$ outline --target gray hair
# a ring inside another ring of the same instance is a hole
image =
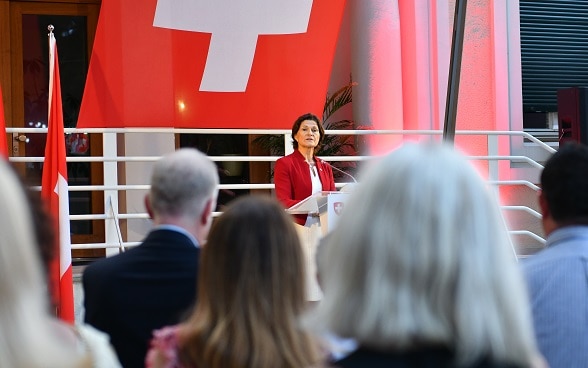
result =
[[[509,236],[496,199],[473,167],[458,152],[438,144],[408,144],[383,158],[369,169],[347,205],[336,229],[325,244],[324,261],[318,264],[325,293],[312,322],[341,336],[355,338],[361,345],[379,349],[407,350],[423,344],[441,344],[455,349],[458,361],[466,363],[485,356],[495,361],[528,364],[536,353],[529,307],[523,280],[511,248]]]
[[[211,198],[216,198],[219,181],[218,170],[214,163],[204,153],[192,148],[183,148],[164,156],[155,164],[151,178],[151,187],[149,195],[149,199],[153,210],[156,214],[165,216],[196,217],[201,214],[207,201]]]

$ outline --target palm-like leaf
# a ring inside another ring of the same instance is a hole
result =
[[[322,119],[326,126],[329,118],[337,111],[341,108],[348,104],[352,102],[352,88],[358,84],[355,82],[351,82],[338,90],[330,96],[327,96],[324,107]]]
[[[251,142],[257,145],[263,149],[268,151],[270,155],[282,156],[285,154],[284,139],[284,135],[273,134],[271,135],[263,135],[256,138]]]

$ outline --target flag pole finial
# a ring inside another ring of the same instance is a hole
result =
[[[53,33],[54,27],[51,23],[50,25],[48,25],[47,29],[48,29],[50,33]]]

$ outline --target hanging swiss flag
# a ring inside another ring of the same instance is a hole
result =
[[[245,1],[223,0],[103,0],[77,127],[170,127],[195,128],[290,128],[293,121],[301,114],[309,112],[322,116],[335,49],[346,0],[251,0]]]
[[[73,288],[69,215],[69,204],[66,157],[63,116],[58,57],[56,43],[53,33],[49,33],[49,62],[50,66],[49,81],[49,105],[48,130],[42,176],[42,188],[41,195],[53,217],[57,231],[57,242],[58,250],[57,255],[50,267],[50,287],[52,299],[57,308],[57,314],[61,319],[74,323]]]
[[[8,149],[6,137],[6,126],[4,109],[3,104],[3,103],[2,89],[0,85],[0,156],[4,158],[8,158]]]

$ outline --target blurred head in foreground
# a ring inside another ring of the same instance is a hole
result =
[[[335,231],[329,236],[319,268],[325,296],[312,320],[314,325],[342,336],[356,339],[359,345],[374,350],[404,352],[433,346],[448,348],[458,362],[467,364],[483,359],[527,365],[536,354],[528,303],[524,286],[497,201],[470,163],[450,147],[439,144],[408,144],[384,157],[365,171],[359,186],[347,204]]]
[[[588,225],[588,147],[583,144],[570,142],[563,145],[546,161],[541,176],[541,190],[539,201],[542,213],[542,218],[545,234],[548,235],[558,228],[576,225]]]
[[[0,366],[21,368],[49,367],[80,367],[87,363],[86,357],[60,333],[54,318],[48,314],[48,300],[43,265],[40,259],[33,227],[31,209],[22,183],[16,175],[16,171],[11,168],[6,161],[0,159],[0,234],[0,306]]]

